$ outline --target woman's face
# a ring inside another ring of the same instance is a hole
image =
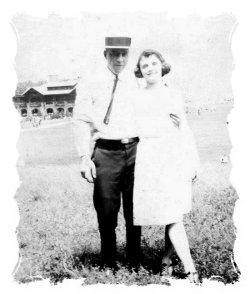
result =
[[[152,84],[156,83],[161,80],[162,76],[162,64],[155,54],[153,54],[147,57],[143,56],[141,59],[140,64],[140,69],[143,77],[146,81],[148,84]]]

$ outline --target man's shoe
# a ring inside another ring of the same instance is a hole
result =
[[[131,263],[129,262],[127,265],[128,270],[132,272],[136,272],[136,274],[139,270],[141,266],[141,263],[137,262],[136,264],[135,262]]]

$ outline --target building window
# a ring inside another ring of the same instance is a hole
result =
[[[30,102],[40,102],[41,101],[40,97],[32,97],[30,100]]]
[[[27,109],[21,109],[21,115],[22,117],[26,117],[27,115]]]
[[[41,111],[40,113],[39,109],[35,108],[32,110],[32,115],[41,115]]]
[[[67,109],[66,116],[71,117],[72,117],[73,113],[73,107],[70,107]]]
[[[46,110],[47,114],[53,114],[54,112],[52,108],[49,108]]]
[[[57,110],[58,114],[64,114],[64,109],[62,108],[58,108]]]

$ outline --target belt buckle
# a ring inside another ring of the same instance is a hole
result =
[[[129,138],[123,138],[125,139],[121,139],[121,143],[124,144],[128,144],[129,142]]]

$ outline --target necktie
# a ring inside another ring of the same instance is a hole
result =
[[[109,104],[108,109],[107,111],[103,122],[105,123],[103,124],[109,124],[111,111],[112,110],[112,106],[114,97],[115,90],[117,85],[118,79],[118,75],[115,75],[115,78],[112,91],[111,95],[111,99]]]

